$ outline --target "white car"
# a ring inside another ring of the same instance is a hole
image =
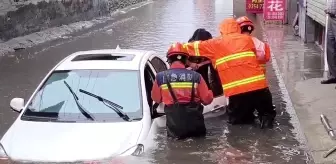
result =
[[[94,50],[77,52],[68,56],[55,66],[46,76],[39,85],[31,97],[26,103],[23,98],[15,98],[11,100],[10,105],[13,110],[20,113],[18,117],[2,138],[0,148],[0,159],[18,162],[83,162],[132,155],[136,156],[144,152],[147,148],[144,144],[155,118],[162,116],[163,108],[162,103],[154,110],[151,96],[151,89],[156,73],[167,69],[168,65],[156,52],[139,50],[121,49],[117,47],[116,49]],[[226,106],[226,98],[221,94],[216,97],[212,104],[205,106],[204,114]]]

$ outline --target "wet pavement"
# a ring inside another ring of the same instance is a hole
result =
[[[305,44],[299,38],[295,36],[291,27],[288,26],[264,25],[264,38],[270,43],[275,59],[278,70],[282,77],[283,82],[293,103],[292,105],[295,109],[294,114],[297,115],[300,123],[295,126],[297,127],[301,126],[303,130],[307,145],[309,148],[312,159],[316,164],[332,164],[336,163],[336,154],[334,153],[327,158],[322,157],[325,153],[336,145],[336,141],[331,138],[328,134],[320,120],[320,115],[324,114],[328,119],[332,129],[336,130],[336,115],[335,108],[336,104],[335,100],[336,94],[335,89],[335,85],[322,85],[320,82],[325,74],[324,67],[323,53],[320,47],[313,43]]]
[[[164,52],[172,41],[187,41],[195,29],[202,27],[206,28],[214,35],[218,35],[217,26],[222,19],[233,15],[240,16],[245,15],[244,9],[245,5],[243,0],[226,1],[222,0],[207,1],[203,0],[157,0],[140,8],[131,10],[124,14],[118,15],[113,21],[97,26],[90,30],[75,34],[66,39],[61,39],[46,43],[10,54],[0,59],[0,92],[1,124],[0,135],[4,134],[18,114],[10,111],[8,105],[11,98],[20,97],[29,98],[37,85],[51,68],[60,60],[71,53],[82,50],[114,48],[119,44],[121,48],[149,49]],[[223,115],[207,118],[206,123],[208,133],[205,139],[192,139],[181,141],[172,141],[166,138],[165,128],[159,126],[152,142],[153,148],[145,154],[141,160],[145,163],[175,164],[208,163],[238,164],[251,163],[283,163],[300,164],[309,162],[304,141],[301,137],[295,120],[296,116],[290,104],[290,100],[281,87],[271,62],[267,66],[267,76],[273,96],[273,100],[278,110],[277,124],[273,130],[262,130],[253,125],[231,126],[226,124],[226,116]],[[255,36],[262,37],[261,31],[256,31]],[[137,163],[141,162],[138,158]]]

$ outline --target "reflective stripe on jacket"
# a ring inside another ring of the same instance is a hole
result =
[[[256,52],[257,52],[256,54],[258,61],[260,65],[263,69],[264,72],[266,72],[266,64],[270,59],[271,54],[270,53],[270,48],[268,44],[261,41],[257,38],[256,37],[252,37],[254,44],[256,48]]]
[[[186,43],[187,48],[191,55],[208,57],[215,64],[220,76],[225,96],[229,97],[230,96],[251,91],[262,89],[268,87],[264,72],[260,66],[256,57],[256,49],[253,41],[251,37],[243,34],[241,34],[239,26],[235,20],[231,18],[227,18],[220,26],[220,30],[222,35],[220,38],[211,39],[206,41],[198,41],[191,43]]]
[[[186,69],[183,65],[178,62],[171,65],[171,69],[157,74],[156,79],[153,85],[152,92],[152,98],[155,102],[159,103],[163,102],[166,105],[170,105],[174,103],[173,99],[168,89],[167,82],[164,75],[166,71],[170,79],[170,83],[175,94],[177,98],[179,103],[186,103],[190,102],[191,98],[192,80],[195,80],[195,86],[194,84],[195,92],[195,102],[199,102],[205,105],[207,105],[211,103],[213,99],[213,93],[208,87],[204,80],[200,74],[194,71]]]

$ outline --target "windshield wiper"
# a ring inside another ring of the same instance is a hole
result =
[[[93,121],[94,119],[94,117],[80,104],[78,100],[80,99],[78,97],[71,88],[69,84],[65,81],[64,82],[64,83],[67,87],[71,93],[72,94],[77,106],[78,106],[78,108],[83,115],[87,118]]]
[[[82,89],[79,89],[79,91],[92,97],[93,97],[102,102],[108,107],[116,112],[120,117],[126,121],[132,121],[128,116],[127,114],[120,110],[121,109],[123,109],[123,107],[102,97],[89,92]]]

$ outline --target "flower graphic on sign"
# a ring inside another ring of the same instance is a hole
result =
[[[276,12],[280,11],[283,11],[284,9],[282,5],[282,1],[276,0],[271,0],[273,1],[269,1],[269,6],[267,7],[271,12],[274,11],[278,11]]]

